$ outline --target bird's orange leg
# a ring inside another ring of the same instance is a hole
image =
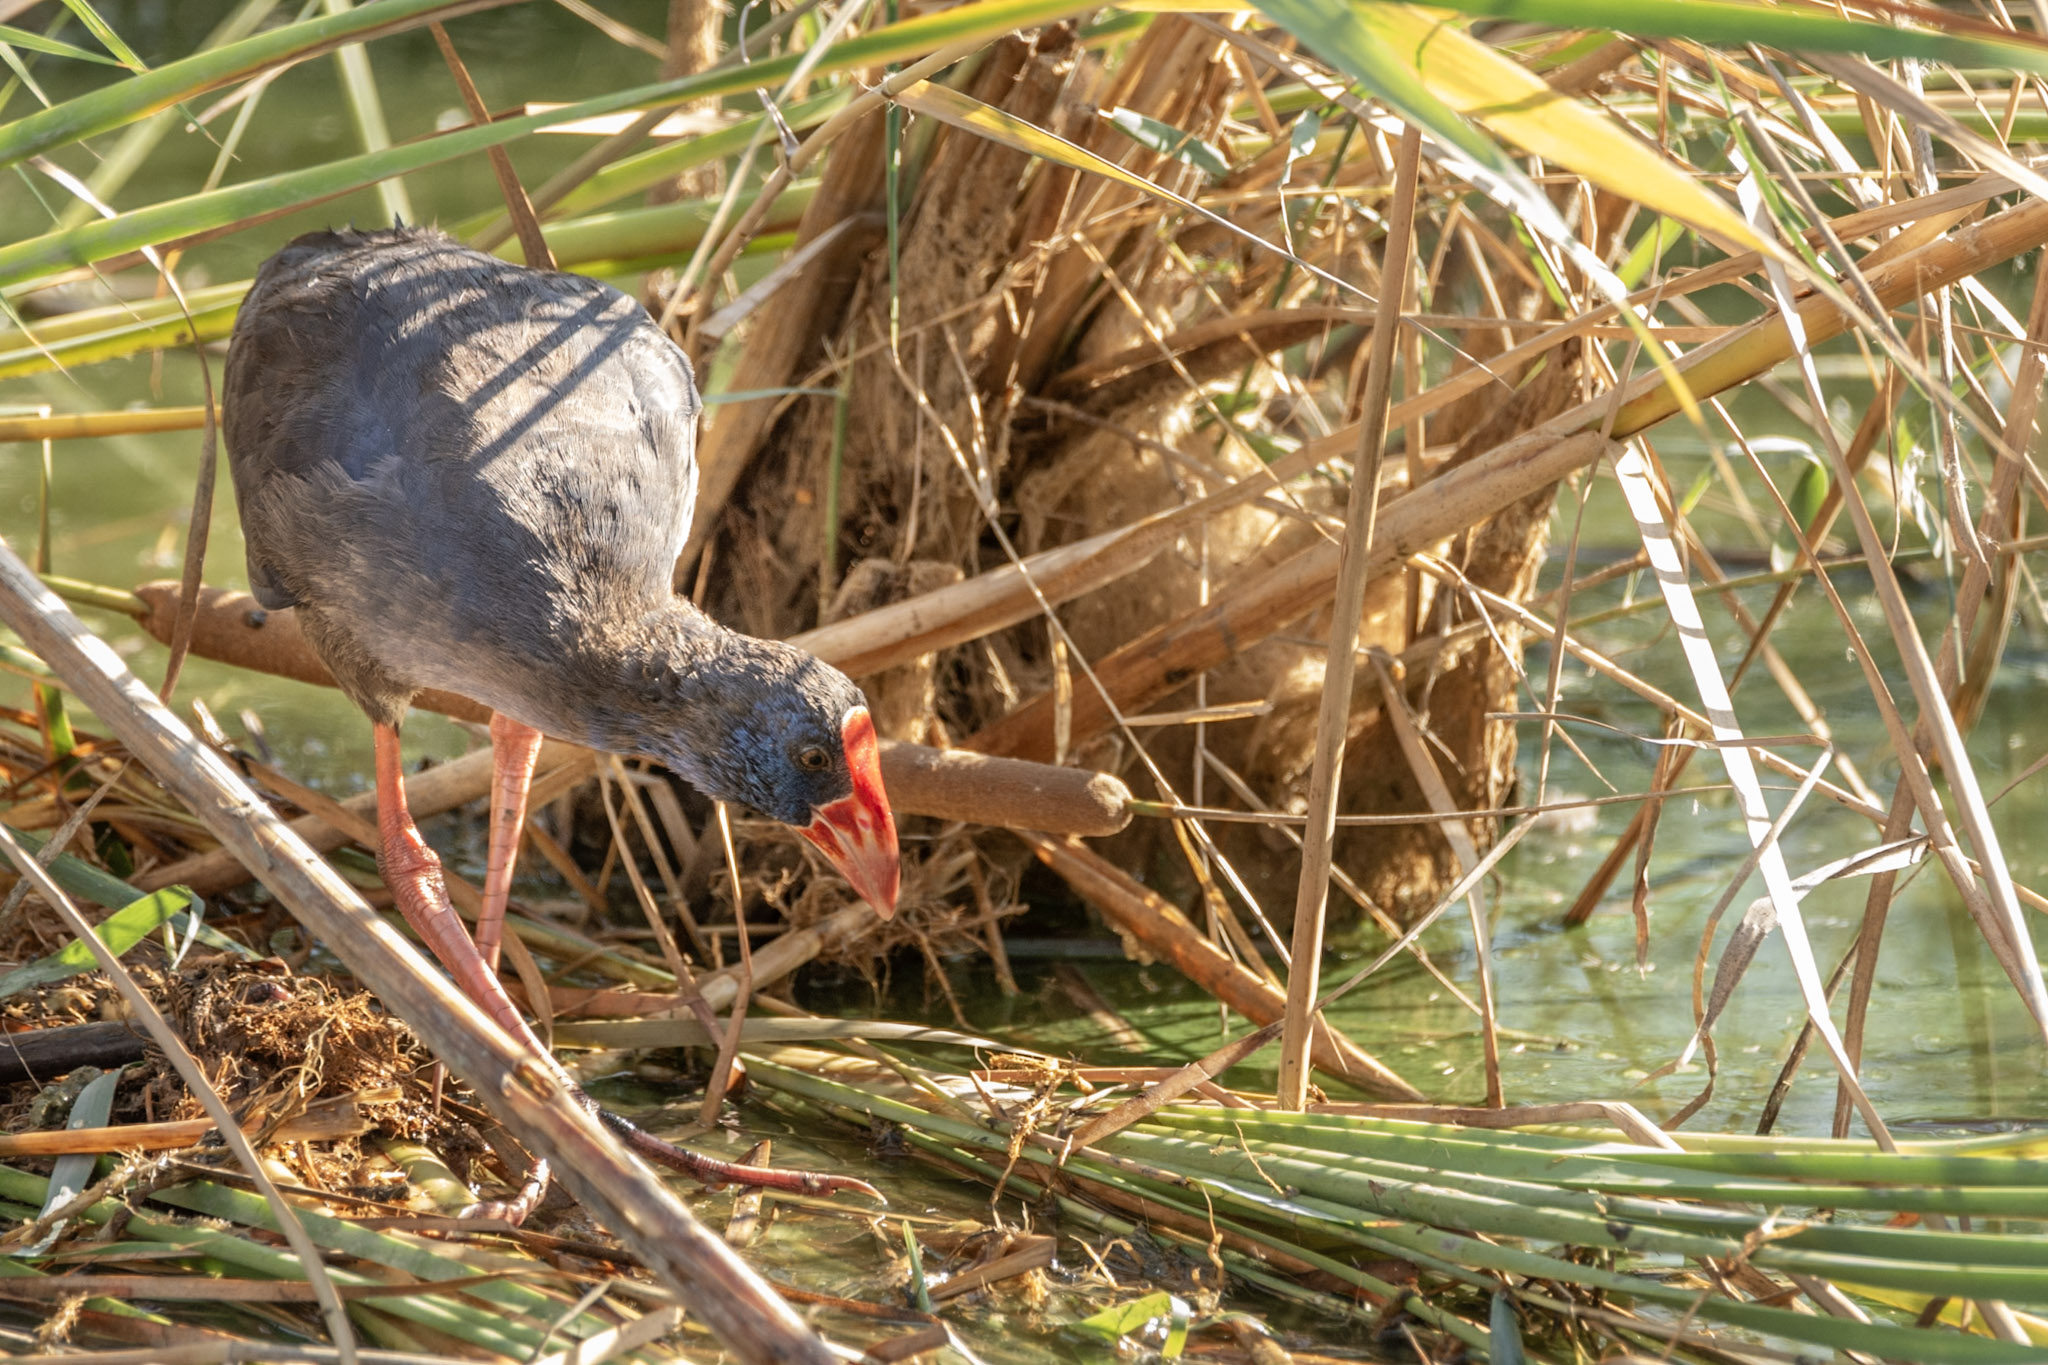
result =
[[[537,1053],[546,1053],[494,974],[485,965],[470,934],[448,900],[438,855],[427,845],[409,813],[404,792],[398,733],[394,727],[375,726],[375,762],[380,833],[379,870],[405,919],[452,976],[461,991],[507,1033]]]
[[[537,1054],[552,1060],[505,992],[495,973],[485,966],[467,930],[449,902],[438,856],[424,841],[406,806],[398,731],[391,726],[373,726],[379,826],[378,869],[405,919],[452,976],[464,994],[512,1037]],[[536,1159],[516,1197],[508,1201],[482,1201],[461,1210],[458,1216],[469,1218],[503,1218],[517,1225],[537,1206],[547,1187],[550,1175],[545,1159]]]
[[[499,965],[504,918],[526,814],[527,800],[543,736],[541,732],[495,711],[490,722],[494,767],[489,828],[489,850],[483,898],[476,925],[475,947],[486,969],[495,975]]]
[[[877,1190],[856,1178],[726,1163],[665,1142],[601,1107],[570,1078],[529,1027],[482,956],[447,897],[439,859],[420,834],[405,804],[398,731],[378,724],[374,728],[380,839],[378,862],[384,880],[409,924],[449,972],[465,995],[554,1072],[580,1103],[643,1157],[708,1183],[732,1183],[823,1195],[852,1190],[882,1199]],[[518,1197],[505,1203],[480,1203],[462,1211],[463,1217],[503,1217],[517,1223],[538,1203],[548,1180],[546,1161],[537,1161]]]

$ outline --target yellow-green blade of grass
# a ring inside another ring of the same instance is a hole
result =
[[[43,54],[104,65],[121,66],[117,59],[50,38],[10,25],[0,24],[0,42]]]
[[[202,52],[0,125],[0,165],[5,165],[120,126],[278,64],[317,53],[345,41],[399,31],[434,20],[507,4],[512,0],[385,0],[347,14],[303,21]]]
[[[128,129],[94,169],[86,182],[100,201],[109,204],[137,170],[149,162],[152,153],[175,125],[179,115],[175,109],[165,109]],[[278,0],[245,0],[207,35],[205,47],[216,47],[245,38],[275,10]],[[81,200],[68,205],[59,217],[60,226],[75,226],[89,220],[95,214],[92,205]]]
[[[148,69],[139,57],[98,14],[86,0],[63,0],[64,5],[87,29],[123,65],[138,72]]]
[[[1331,4],[1326,0],[1262,0],[1257,7],[1292,33],[1303,45],[1359,83],[1401,117],[1484,172],[1490,194],[1503,201],[1503,206],[1555,237],[1564,227],[1549,200],[1534,186],[1499,145],[1468,123],[1431,81],[1419,60],[1418,44],[1404,41],[1402,30],[1420,24],[1450,32],[1449,25],[1411,12],[1406,6],[1371,4]]]
[[[39,331],[30,338],[15,330],[0,334],[0,381],[58,368],[68,369],[143,352],[223,339],[228,336],[248,282],[243,281],[231,298],[214,300],[201,307],[192,308],[190,321],[174,300],[152,301],[145,316],[109,321],[97,329],[65,338],[45,339]],[[18,340],[27,344],[9,345]]]
[[[16,284],[57,268],[87,264],[175,237],[240,223],[332,198],[383,179],[500,145],[558,124],[685,99],[726,95],[789,78],[802,56],[794,54],[731,70],[714,71],[625,90],[536,114],[453,131],[436,137],[161,203],[0,248],[0,287]],[[1052,22],[1086,7],[1085,0],[987,0],[908,20],[840,43],[812,69],[816,76],[918,56],[947,44]],[[22,141],[0,126],[0,166]],[[384,10],[400,0],[384,0],[353,15]]]
[[[97,934],[117,957],[125,954],[175,915],[192,905],[191,894],[175,888],[148,894],[129,903],[96,927]],[[0,1000],[34,986],[42,985],[93,970],[96,962],[90,950],[81,942],[72,942],[37,960],[0,976]]]
[[[149,351],[227,338],[250,283],[242,280],[188,293],[189,310],[173,299],[152,300],[61,316],[32,329],[0,329],[0,381],[61,368],[68,370]],[[712,209],[705,201],[689,200],[548,223],[543,230],[561,269],[585,267],[594,275],[625,273],[610,267],[637,261],[661,259],[691,250],[701,238]],[[816,190],[816,181],[801,181],[787,188],[762,226],[770,233],[792,230]],[[200,423],[185,420],[176,427],[140,425],[135,429],[189,429]],[[507,243],[498,254],[521,260],[517,243]]]
[[[342,46],[334,54],[346,102],[363,148],[374,153],[393,145],[366,44],[355,43]],[[393,222],[418,221],[402,178],[394,177],[381,181],[377,187],[385,218]],[[323,6],[329,14],[345,14],[351,10],[350,0],[323,0]]]
[[[1769,250],[1736,211],[1647,146],[1636,135],[1550,87],[1519,64],[1437,15],[1408,6],[1366,2],[1339,6],[1315,0],[1262,0],[1261,8],[1288,28],[1301,42],[1441,140],[1451,143],[1492,171],[1527,186],[1527,179],[1501,150],[1462,121],[1469,116],[1516,145],[1616,193],[1749,250]],[[1420,89],[1428,98],[1426,106],[1410,107],[1411,91]],[[1548,209],[1548,201],[1530,184],[1528,191]],[[1533,225],[1545,221],[1546,211],[1527,216]],[[1454,129],[1441,126],[1447,112]]]
[[[384,1302],[387,1311],[512,1359],[534,1359],[561,1314],[561,1303],[553,1296],[513,1278],[464,1284],[460,1295],[433,1292],[432,1280],[472,1278],[477,1266],[433,1250],[414,1239],[363,1227],[304,1207],[295,1210],[319,1246],[346,1256],[399,1270],[420,1280],[417,1292]],[[82,1221],[103,1225],[118,1212],[127,1217],[127,1235],[189,1249],[222,1264],[268,1280],[303,1281],[304,1273],[290,1249],[262,1244],[230,1228],[207,1227],[129,1210],[118,1200],[105,1200],[80,1212]],[[173,1207],[247,1227],[275,1230],[275,1216],[260,1197],[202,1181],[158,1191],[154,1198]],[[40,1202],[48,1178],[0,1166],[0,1195],[16,1200]],[[329,1271],[342,1286],[375,1283],[364,1273],[337,1267]],[[604,1326],[590,1318],[569,1327]]]
[[[1992,65],[2048,75],[2048,45],[2027,36],[1903,27],[1839,18],[1818,9],[1707,0],[1432,0],[1433,7],[1471,15],[1559,25],[1565,28],[1609,29],[1634,36],[1690,39],[1697,42],[1736,45],[1756,43],[1787,50],[1851,52],[1874,58],[1916,58],[1959,66]],[[1923,21],[1961,18],[1939,15],[1927,9],[1907,17]]]
[[[107,130],[287,61],[302,59],[337,46],[512,2],[508,0],[380,0],[342,15],[301,22],[177,61],[0,126],[0,166]],[[979,37],[992,41],[1013,30],[1053,23],[1090,8],[1083,0],[981,0],[889,25],[841,43],[813,68],[815,76],[918,56],[948,44]],[[534,128],[666,102],[731,94],[787,80],[804,54],[792,53],[723,71],[709,72],[641,87],[516,122]],[[493,145],[488,140],[466,150]]]

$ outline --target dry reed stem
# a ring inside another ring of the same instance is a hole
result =
[[[204,406],[162,407],[115,411],[0,417],[0,443],[73,439],[95,439],[113,435],[150,434],[200,429],[204,421]]]
[[[1088,1121],[1068,1139],[1067,1152],[1082,1150],[1146,1118],[1191,1091],[1197,1091],[1280,1036],[1285,1020],[1266,1026],[1223,1045],[1202,1058],[1151,1082],[1143,1092]]]
[[[1235,1012],[1263,1027],[1285,1018],[1286,998],[1277,988],[1217,947],[1177,908],[1075,840],[1018,833],[1034,853],[1117,926]],[[1348,1083],[1410,1099],[1421,1100],[1422,1093],[1319,1017],[1310,1035],[1310,1057],[1316,1067]]]
[[[519,240],[524,263],[536,269],[551,270],[557,268],[554,255],[546,240],[531,202],[512,165],[508,150],[501,144],[488,147],[488,158]],[[436,22],[429,26],[430,32],[457,86],[472,123],[480,126],[489,122],[490,113],[443,24]]]
[[[929,1297],[935,1303],[944,1302],[1010,1278],[1049,1266],[1053,1263],[1058,1237],[1044,1234],[1025,1234],[1015,1238],[1010,1251],[993,1260],[965,1271],[931,1289]]]
[[[112,1154],[136,1151],[173,1151],[197,1146],[216,1130],[215,1120],[207,1118],[0,1134],[0,1158],[38,1158],[74,1153]],[[319,1108],[283,1122],[267,1134],[268,1141],[279,1144],[312,1141],[326,1141],[369,1133],[375,1126],[354,1103],[344,1106],[323,1102]]]
[[[1420,155],[1420,128],[1405,124],[1396,155],[1394,196],[1386,215],[1386,235],[1381,254],[1381,287],[1364,388],[1339,567],[1308,795],[1294,922],[1278,1088],[1280,1106],[1299,1110],[1307,1101],[1310,1013],[1318,992],[1339,789],[1345,748],[1358,636],[1372,561],[1396,347],[1410,270]]]
[[[698,1121],[708,1127],[715,1123],[735,1074],[736,1059],[747,1009],[756,986],[749,928],[745,916],[746,904],[727,806],[723,801],[717,803],[716,814],[725,866],[728,873],[740,958],[734,978],[734,996],[723,1034],[713,1033],[719,1039],[712,1069],[700,1106]]]
[[[1451,849],[1460,875],[1467,874],[1480,863],[1480,851],[1421,733],[1421,725],[1410,709],[1405,695],[1389,673],[1383,650],[1373,650],[1368,657],[1380,682],[1385,718],[1428,806],[1438,816],[1437,827]],[[1476,889],[1466,897],[1474,943],[1487,1105],[1498,1108],[1504,1105],[1493,981],[1492,952],[1482,907]]]
[[[783,932],[771,943],[752,954],[755,990],[762,989],[788,976],[804,964],[825,953],[842,953],[876,929],[878,922],[872,910],[862,903],[836,911],[815,923]],[[739,972],[736,967],[705,974],[697,983],[703,999],[715,1010],[728,1008],[738,996]]]
[[[625,871],[637,902],[684,999],[685,1006],[708,1029],[717,1032],[715,1011],[704,999],[661,910],[654,899],[627,844],[624,829],[612,798],[613,777],[601,767],[598,776],[600,799],[612,836],[612,847]],[[692,932],[693,946],[701,959],[708,960],[711,954],[693,917],[683,915],[685,926]],[[619,773],[623,766],[615,756],[608,760],[613,773]]]
[[[412,1028],[528,1147],[551,1160],[558,1175],[648,1267],[689,1300],[735,1356],[753,1365],[828,1364],[836,1357],[742,1261],[705,1230],[658,1180],[566,1095],[524,1046],[494,1026],[286,828],[221,758],[199,741],[4,547],[0,547],[0,615],[110,727],[141,762],[243,859],[301,922]]]
[[[339,1365],[339,1351],[330,1347],[274,1342],[253,1343],[242,1340],[213,1340],[153,1346],[135,1350],[68,1352],[14,1357],[22,1365],[234,1365],[258,1359],[277,1365]],[[555,1353],[533,1359],[529,1365],[595,1365],[640,1348],[678,1330],[684,1321],[684,1309],[666,1304],[620,1326],[595,1333]],[[371,1349],[356,1352],[358,1365],[449,1365],[451,1357],[438,1353]]]

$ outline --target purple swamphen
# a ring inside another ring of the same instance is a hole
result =
[[[269,609],[295,608],[307,638],[374,727],[381,870],[403,914],[468,995],[499,1024],[546,1056],[497,979],[502,920],[541,736],[662,762],[711,798],[743,803],[800,829],[880,914],[892,914],[898,891],[898,843],[880,775],[876,735],[861,691],[838,670],[793,647],[728,631],[671,590],[672,573],[691,525],[699,399],[687,359],[632,299],[584,276],[517,267],[426,228],[314,233],[298,238],[263,265],[235,323],[226,370],[224,424],[254,595]],[[473,941],[450,905],[436,858],[406,809],[397,729],[415,691],[441,688],[491,707],[494,775],[484,902]],[[700,1177],[821,1189],[860,1182],[728,1165],[671,1147],[598,1110],[642,1154]],[[546,1183],[541,1166],[518,1201],[478,1208],[521,1217]]]

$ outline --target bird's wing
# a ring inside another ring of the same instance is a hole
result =
[[[637,324],[633,349],[645,361],[635,367],[646,447],[660,463],[660,503],[648,508],[649,522],[665,531],[649,573],[658,573],[661,584],[671,584],[674,570],[683,553],[692,527],[698,482],[696,442],[702,404],[685,354],[657,325],[643,317]]]
[[[484,594],[501,622],[526,612],[534,629],[548,628],[565,601],[615,608],[665,603],[694,505],[697,396],[687,360],[634,301],[593,279],[515,267],[431,232],[322,233],[299,239],[265,266],[241,312],[230,354],[226,410],[231,465],[243,511],[252,583],[264,600],[283,606],[328,594],[358,605],[387,598],[392,582],[442,584],[441,594]],[[406,600],[422,635],[461,617],[454,602]]]

